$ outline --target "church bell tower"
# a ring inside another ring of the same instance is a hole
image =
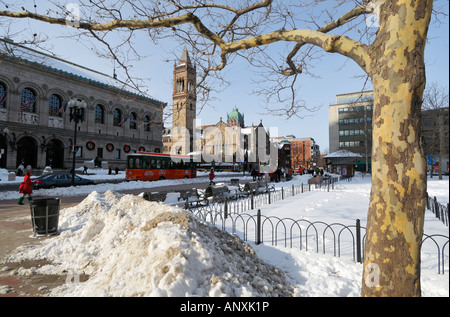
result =
[[[177,150],[178,154],[186,154],[193,151],[193,139],[195,128],[194,124],[196,116],[196,67],[192,65],[187,49],[185,48],[179,61],[175,62],[173,78],[173,131],[183,131],[185,127],[189,133],[189,139],[186,138],[186,144]],[[179,141],[178,144],[182,144]]]

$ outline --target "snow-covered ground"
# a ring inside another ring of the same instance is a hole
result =
[[[258,255],[269,263],[277,266],[293,277],[298,288],[298,293],[302,296],[359,296],[361,287],[362,276],[362,264],[353,262],[351,250],[341,250],[342,257],[334,257],[327,248],[327,254],[318,254],[314,250],[306,251],[295,248],[274,247],[266,244],[254,246]],[[354,225],[357,218],[361,220],[361,226],[365,227],[366,223],[370,192],[370,177],[363,179],[356,177],[350,182],[342,182],[337,190],[328,192],[320,191],[307,192],[272,205],[267,205],[260,208],[262,213],[267,216],[274,215],[280,218],[304,219],[312,222],[341,223],[347,225]],[[437,274],[437,250],[435,244],[429,240],[423,245],[422,256],[422,296],[449,296],[449,249],[448,242],[445,248],[445,275]],[[447,176],[446,180],[440,181],[435,178],[429,182],[428,192],[442,203],[449,203],[449,181]],[[424,230],[427,235],[438,234],[449,236],[449,229],[427,209]],[[322,252],[322,241],[319,245],[319,252]],[[443,240],[436,239],[443,245]]]
[[[65,196],[90,193],[86,199],[77,206],[61,210],[59,223],[60,235],[45,240],[37,247],[21,247],[11,256],[10,261],[25,258],[47,258],[56,264],[34,269],[42,273],[68,274],[67,283],[53,290],[52,296],[273,296],[359,296],[362,278],[362,264],[355,263],[350,256],[335,257],[331,254],[316,253],[312,250],[284,247],[283,242],[274,247],[266,238],[263,244],[243,243],[233,235],[229,235],[187,216],[181,209],[146,201],[137,196],[119,194],[107,190],[127,189],[132,185],[141,188],[182,183],[186,180],[166,180],[152,183],[133,182],[64,189]],[[330,223],[337,222],[352,226],[358,218],[365,227],[370,188],[370,178],[357,177],[351,182],[342,182],[335,191],[316,191],[306,192],[260,208],[263,215]],[[449,296],[448,243],[445,249],[446,274],[437,274],[436,248],[431,242],[423,245],[422,282],[422,296]],[[429,181],[428,192],[442,203],[449,203],[449,179],[439,181],[436,177]],[[449,235],[448,228],[426,210],[425,233]],[[309,176],[297,176],[292,182],[277,183],[278,187],[306,183]],[[76,284],[78,273],[91,275],[86,282]],[[61,196],[61,191],[46,190],[36,194]],[[17,192],[1,193],[1,199],[16,198]],[[97,173],[96,178],[120,177]],[[216,181],[222,181],[231,177],[219,175]],[[201,179],[187,181],[192,184]],[[29,274],[24,270],[18,274]]]

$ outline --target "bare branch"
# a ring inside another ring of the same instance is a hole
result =
[[[319,32],[327,33],[347,23],[353,19],[363,14],[368,13],[366,9],[366,5],[362,5],[350,11],[345,14],[340,18],[316,30]],[[286,62],[289,66],[290,70],[283,71],[283,75],[289,76],[303,72],[301,67],[296,67],[292,60],[298,52],[302,46],[306,44],[306,42],[298,42],[293,49],[286,58]]]
[[[311,59],[312,47],[319,47],[328,52],[336,52],[355,60],[367,73],[368,63],[367,46],[344,36],[324,34],[351,21],[362,14],[366,13],[366,6],[361,4],[334,21],[331,12],[326,11],[325,26],[319,27],[316,31],[304,29],[297,29],[295,24],[298,18],[294,16],[292,8],[284,6],[280,3],[274,4],[274,0],[247,1],[235,8],[227,4],[216,4],[198,0],[185,5],[183,1],[173,0],[147,3],[125,0],[111,4],[102,0],[83,3],[84,17],[78,27],[104,46],[108,55],[117,62],[136,89],[138,84],[131,77],[129,61],[118,55],[122,45],[128,45],[131,52],[140,57],[131,44],[131,38],[137,30],[146,30],[153,42],[163,38],[176,36],[182,42],[190,44],[203,71],[198,73],[197,87],[208,97],[211,90],[206,80],[210,77],[222,80],[220,75],[215,75],[232,62],[235,56],[239,55],[251,62],[253,54],[262,54],[267,60],[269,55],[264,53],[266,45],[276,42],[292,42],[296,44],[284,57],[289,67],[285,69],[278,67],[275,60],[269,61],[275,67],[262,63],[256,67],[263,67],[286,78],[277,81],[267,80],[279,88],[272,87],[277,93],[271,96],[283,104],[287,105],[287,115],[292,117],[300,108],[307,109],[306,105],[298,98],[295,87],[298,83],[296,75],[306,71],[307,62],[305,58]],[[68,13],[63,5],[55,1],[58,11],[49,11],[45,14],[27,11],[17,12],[0,10],[0,16],[16,18],[28,18],[54,24],[67,25],[65,17],[50,17],[50,12],[56,15]],[[122,44],[113,48],[106,37],[107,32],[121,29],[130,34],[124,38]],[[293,60],[304,44],[313,44],[295,65]],[[287,30],[283,28],[274,32],[268,32],[276,25],[289,26],[295,28]],[[303,3],[298,7],[314,7],[317,2]],[[270,91],[259,91],[270,96]],[[311,24],[317,21],[311,18]],[[251,48],[259,48],[252,52]],[[286,95],[291,96],[289,102]]]
[[[327,52],[337,52],[354,60],[362,68],[368,73],[369,61],[368,54],[366,45],[344,36],[332,35],[327,35],[321,32],[309,30],[281,30],[258,36],[237,41],[233,43],[228,43],[220,47],[224,53],[231,53],[241,50],[245,50],[254,47],[266,45],[276,42],[281,41],[302,42],[315,45],[320,47]]]

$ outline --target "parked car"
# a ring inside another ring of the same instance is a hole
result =
[[[38,181],[39,179],[40,183],[35,183],[33,187],[35,189],[47,188],[58,187],[67,187],[72,186],[72,174],[68,173],[57,173],[55,174],[49,174],[33,179],[33,181]],[[92,185],[96,183],[91,180],[80,177],[77,175],[75,175],[74,180],[74,186],[85,185]]]

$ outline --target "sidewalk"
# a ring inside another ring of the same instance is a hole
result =
[[[33,268],[44,265],[49,264],[46,260],[39,260],[27,261],[19,263],[6,262],[8,255],[20,246],[26,246],[36,244],[45,239],[49,239],[45,237],[38,238],[33,236],[30,211],[28,202],[23,206],[17,204],[17,200],[0,201],[0,297],[13,297],[46,296],[51,288],[61,285],[65,282],[65,277],[61,276],[49,275],[33,274]],[[65,199],[61,204],[61,208],[67,208],[77,204],[74,200]]]

